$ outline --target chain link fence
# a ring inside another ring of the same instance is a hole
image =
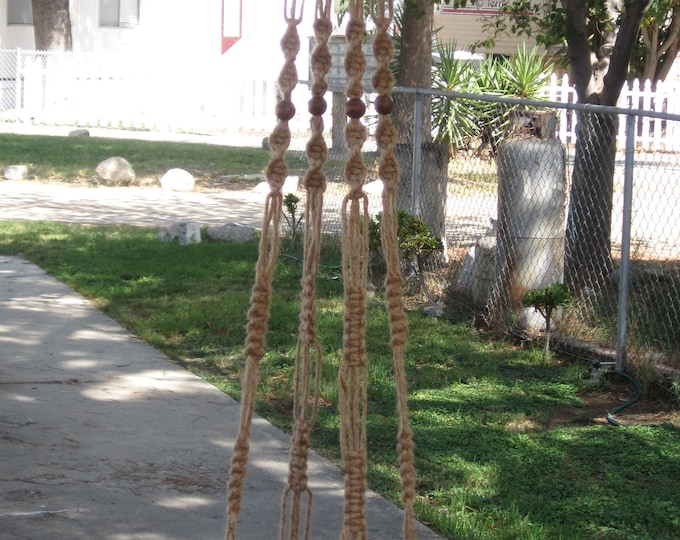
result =
[[[572,302],[556,312],[553,328],[560,334],[617,351],[617,364],[638,357],[680,367],[680,221],[676,218],[680,200],[680,154],[675,148],[639,149],[643,128],[669,135],[680,133],[679,115],[498,97],[422,91],[428,98],[464,101],[486,111],[474,136],[457,145],[435,144],[423,137],[429,99],[414,99],[414,89],[394,89],[412,97],[394,101],[409,110],[392,112],[402,137],[396,151],[402,169],[399,208],[420,216],[445,243],[446,256],[432,259],[427,268],[430,281],[445,301],[483,316],[488,322],[514,328],[540,328],[545,320],[531,308],[521,307],[525,292],[564,282],[572,293]],[[344,144],[329,137],[330,154],[325,170],[329,180],[325,226],[328,233],[339,232],[338,210],[346,189],[343,182]],[[373,215],[381,211],[380,190],[374,141],[369,137],[364,158],[369,169],[366,187]],[[559,139],[561,124],[567,118],[575,131],[568,142]],[[290,153],[303,155],[305,134],[293,139]],[[364,119],[371,134],[372,118]],[[302,175],[303,169],[291,172]]]

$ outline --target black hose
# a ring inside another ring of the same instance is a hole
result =
[[[639,381],[622,371],[615,370],[610,373],[613,373],[622,376],[632,382],[636,388],[637,392],[635,397],[631,400],[619,405],[607,414],[607,420],[611,425],[618,426],[622,425],[613,417],[620,411],[636,403],[641,399],[643,391],[642,386]]]

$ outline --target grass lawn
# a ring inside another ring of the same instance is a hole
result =
[[[509,340],[479,332],[452,313],[440,320],[409,312],[411,338],[406,360],[418,474],[417,510],[419,518],[451,539],[680,539],[680,429],[674,423],[617,427],[590,422],[584,400],[608,387],[594,389],[586,384],[587,362],[573,359],[544,358],[540,349],[524,348]],[[208,241],[184,247],[156,241],[156,230],[123,226],[82,227],[40,222],[33,223],[0,221],[0,254],[24,256],[87,297],[125,327],[236,398],[240,395],[245,316],[257,253],[256,243],[233,244]],[[397,501],[399,492],[396,453],[395,393],[384,308],[378,293],[369,303],[368,342],[370,388],[368,418],[370,487]],[[297,258],[283,256],[278,263],[266,354],[262,362],[257,411],[284,429],[289,429],[301,267]],[[334,272],[339,260],[337,249],[327,248],[323,255],[323,271],[318,283],[318,326],[324,354],[321,410],[311,446],[331,459],[339,460],[336,375],[341,358],[342,310],[342,285]],[[566,409],[576,421],[563,421]]]
[[[113,156],[122,156],[132,164],[139,182],[152,177],[157,182],[168,169],[178,167],[189,170],[196,178],[197,184],[213,181],[223,176],[263,172],[270,154],[265,150],[253,148],[233,148],[217,145],[118,139],[97,137],[67,137],[0,134],[0,166],[4,167],[14,164],[26,164],[29,168],[29,176],[37,180],[69,182],[95,182],[95,167],[102,161]]]

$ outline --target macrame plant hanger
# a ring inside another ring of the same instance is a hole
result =
[[[350,0],[345,67],[348,78],[346,112],[349,119],[344,133],[349,153],[344,172],[350,189],[341,204],[344,296],[343,358],[338,377],[341,422],[340,439],[345,475],[345,499],[341,540],[364,540],[368,537],[365,512],[367,483],[366,423],[368,379],[365,339],[368,244],[368,199],[363,189],[367,173],[361,152],[367,135],[361,119],[365,113],[362,79],[367,64],[361,47],[366,34],[362,0]],[[326,75],[330,68],[331,59],[327,44],[332,28],[330,21],[331,0],[316,0],[314,28],[317,43],[311,58],[314,79],[309,104],[311,136],[306,148],[309,166],[304,182],[306,191],[304,256],[300,319],[294,382],[294,420],[288,478],[282,495],[280,538],[310,538],[312,494],[307,481],[309,434],[317,416],[321,362],[321,347],[317,337],[315,307],[316,280],[319,266],[323,202],[326,180],[322,169],[327,157],[327,147],[323,137],[323,115],[326,109]],[[226,540],[235,540],[248,458],[249,439],[258,381],[259,363],[264,355],[265,339],[271,304],[272,280],[279,249],[279,232],[283,198],[280,190],[288,173],[284,157],[290,142],[289,121],[296,115],[291,95],[298,81],[294,61],[301,45],[296,28],[302,19],[302,7],[298,15],[296,0],[286,1],[283,9],[287,28],[280,43],[286,61],[278,79],[282,99],[276,107],[277,123],[270,137],[271,157],[266,173],[270,189],[265,202],[261,240],[248,316],[240,423],[231,464],[228,491]],[[407,340],[407,327],[402,298],[403,279],[400,270],[397,237],[396,192],[399,170],[395,156],[396,132],[389,116],[394,106],[389,95],[394,81],[388,65],[394,50],[388,30],[393,18],[393,0],[370,0],[370,10],[376,29],[374,52],[378,66],[371,79],[377,96],[375,107],[379,115],[376,138],[380,154],[379,175],[384,184],[383,197],[382,244],[387,266],[386,287],[386,305],[389,317],[399,416],[398,449],[404,511],[404,539],[416,539],[414,511],[415,480],[412,435],[408,420],[404,357]]]

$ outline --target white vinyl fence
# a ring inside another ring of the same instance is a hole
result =
[[[220,133],[269,134],[275,122],[274,110],[278,95],[275,72],[260,80],[244,79],[237,73],[227,73],[217,64],[190,64],[153,58],[129,58],[118,55],[60,53],[16,49],[0,51],[0,120],[40,124],[137,129],[156,131],[216,134]],[[680,91],[674,86],[661,83],[653,91],[649,81],[642,83],[637,80],[623,88],[618,107],[676,114],[680,113]],[[680,149],[680,136],[675,125],[649,118],[639,124],[636,136],[636,149],[652,151],[675,151]],[[552,102],[571,103],[576,101],[575,91],[566,75],[560,78],[555,75],[544,91],[545,98]],[[292,131],[305,134],[308,124],[307,103],[309,96],[304,85],[299,85],[293,96],[298,113],[291,123]],[[564,143],[573,143],[575,122],[573,110],[561,110],[557,137]],[[331,127],[333,108],[329,107],[325,124]],[[625,126],[620,126],[622,139]],[[344,105],[340,110],[344,120]]]

